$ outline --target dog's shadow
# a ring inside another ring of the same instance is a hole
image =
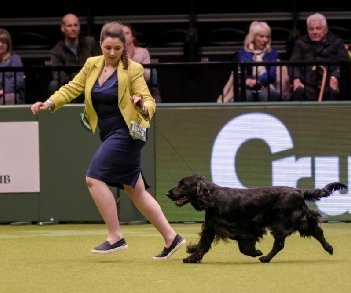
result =
[[[311,260],[301,259],[288,259],[286,260],[276,260],[272,262],[268,263],[262,263],[257,260],[257,262],[251,261],[241,261],[237,262],[233,261],[232,262],[228,261],[223,261],[223,262],[208,260],[210,261],[203,261],[202,260],[201,265],[211,265],[211,266],[215,265],[220,266],[225,265],[223,266],[232,265],[250,265],[248,266],[257,265],[263,266],[266,265],[277,265],[294,264],[298,265],[303,264],[323,264],[321,263],[327,264],[334,263],[337,261],[334,259],[329,259],[331,260],[323,259],[315,259]]]

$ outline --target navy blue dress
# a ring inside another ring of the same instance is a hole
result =
[[[118,104],[117,90],[118,84],[116,71],[100,86],[97,79],[92,91],[92,100],[94,108],[98,116],[98,126],[102,143],[94,154],[87,171],[87,176],[105,182],[108,186],[117,187],[123,190],[123,185],[129,185],[134,187],[141,173],[144,181],[145,188],[150,188],[142,174],[141,163],[141,151],[145,143],[141,140],[131,138],[128,127],[119,109]]]

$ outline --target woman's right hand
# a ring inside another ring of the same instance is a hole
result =
[[[247,78],[245,82],[247,87],[250,88],[254,88],[256,85],[257,84],[256,79]]]
[[[31,109],[32,113],[36,115],[37,114],[41,111],[47,110],[49,107],[50,106],[49,103],[45,102],[44,103],[42,102],[37,102],[33,104],[32,103]]]

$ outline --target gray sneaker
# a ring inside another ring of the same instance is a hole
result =
[[[92,253],[102,254],[106,254],[115,252],[121,250],[127,249],[129,247],[123,237],[122,239],[111,245],[108,241],[103,242],[103,243],[91,250]]]
[[[186,241],[186,240],[182,238],[179,234],[177,234],[174,239],[172,243],[169,248],[164,247],[164,248],[161,253],[153,257],[153,259],[160,260],[165,260],[171,257],[174,252],[180,247],[187,242]]]

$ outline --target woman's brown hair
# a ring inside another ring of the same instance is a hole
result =
[[[12,52],[12,39],[10,34],[6,29],[0,28],[0,41],[7,44],[7,51],[8,55],[3,57],[5,58],[10,56]]]
[[[125,45],[125,37],[122,24],[118,22],[109,22],[104,24],[101,30],[100,37],[100,42],[102,43],[107,37],[116,38],[120,39],[123,44]],[[125,47],[124,49],[121,58],[123,64],[123,68],[126,70],[128,69],[128,57]]]

